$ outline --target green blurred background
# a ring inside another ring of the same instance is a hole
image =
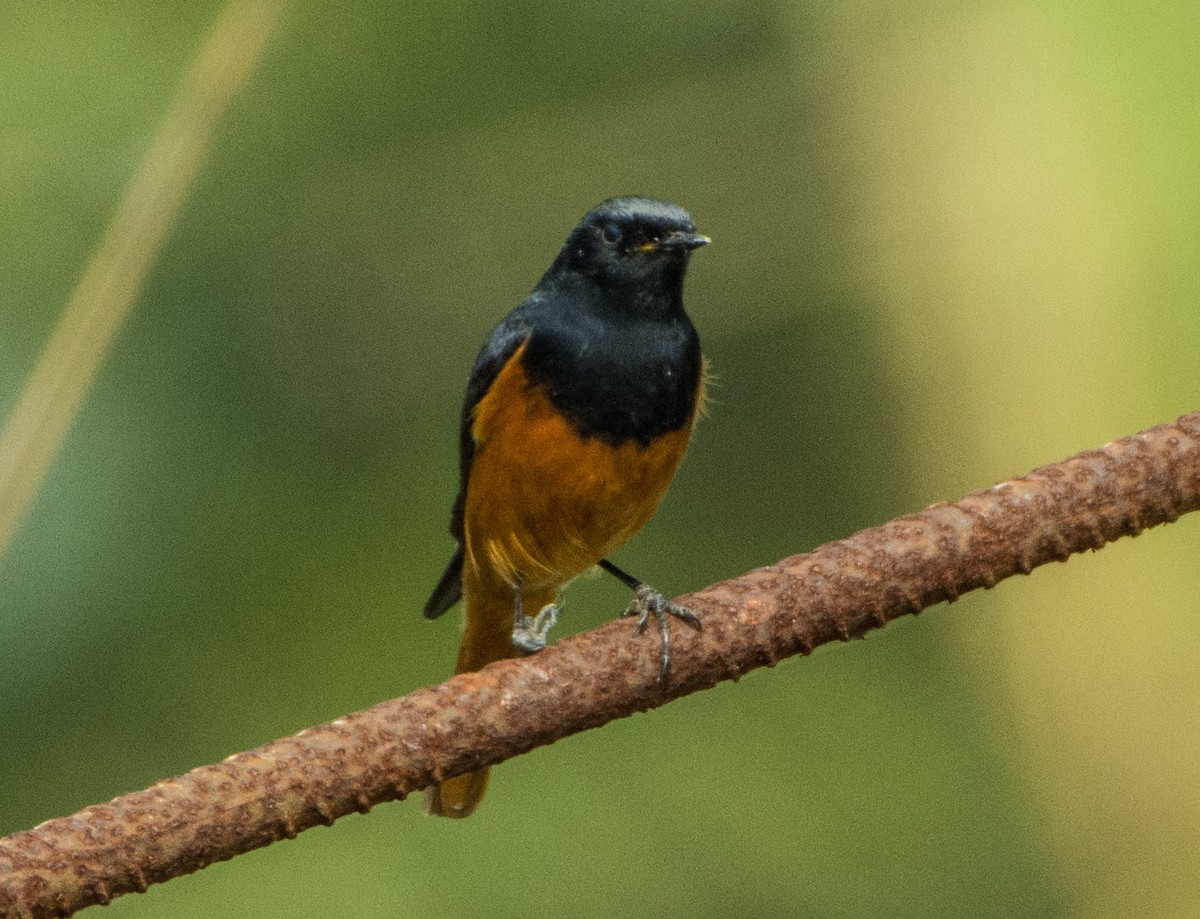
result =
[[[711,410],[659,515],[616,559],[667,592],[684,592],[1200,407],[1198,6],[1173,3],[742,3],[297,3],[223,125],[214,154],[0,570],[0,833],[12,832],[445,677],[455,654],[456,616],[428,624],[418,612],[451,547],[445,528],[456,484],[456,418],[469,364],[491,325],[531,288],[580,214],[609,194],[644,193],[681,202],[716,243],[694,259],[686,296],[718,380]],[[114,903],[122,916],[1200,916],[1200,519],[1187,520],[780,667],[532,753],[498,768],[487,804],[465,823],[425,819],[416,800],[387,806]],[[0,416],[7,415],[220,5],[3,3],[0,46]],[[610,618],[627,598],[611,579],[584,579],[570,590],[559,637]]]

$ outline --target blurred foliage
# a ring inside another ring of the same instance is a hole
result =
[[[227,121],[207,172],[0,570],[0,833],[11,832],[446,676],[457,644],[452,617],[430,625],[417,612],[451,547],[445,528],[456,483],[456,415],[470,362],[491,325],[530,289],[579,215],[602,197],[635,191],[680,201],[717,242],[694,260],[687,297],[718,379],[711,411],[659,516],[617,559],[664,590],[681,592],[1197,408],[1197,135],[1196,9],[1165,3],[797,5],[704,0],[593,5],[301,2]],[[113,904],[121,915],[605,915],[1022,916],[1195,915],[1200,854],[1197,520],[1189,520],[814,656],[505,763],[480,814],[462,824],[423,819],[416,801],[388,806]],[[0,412],[7,413],[219,4],[5,3],[0,49]],[[597,624],[625,602],[618,584],[584,578],[570,590],[561,634]]]

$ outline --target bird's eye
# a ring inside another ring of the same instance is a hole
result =
[[[607,222],[602,225],[601,231],[604,240],[610,244],[615,244],[619,243],[622,237],[622,233],[621,228],[616,224],[611,222]]]

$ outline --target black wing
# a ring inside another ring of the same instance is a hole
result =
[[[460,488],[452,510],[450,532],[459,544],[446,569],[424,608],[424,616],[429,619],[437,618],[461,599],[464,531],[463,520],[467,486],[475,449],[472,431],[475,407],[487,392],[504,366],[531,333],[533,317],[541,304],[541,297],[535,293],[503,319],[495,328],[478,356],[469,379],[460,422]]]

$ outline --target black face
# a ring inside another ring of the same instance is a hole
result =
[[[707,238],[697,234],[691,216],[679,206],[654,199],[637,197],[607,199],[588,213],[570,235],[555,265],[557,269],[577,272],[605,287],[644,286],[661,289],[680,282],[691,251],[710,242]]]

